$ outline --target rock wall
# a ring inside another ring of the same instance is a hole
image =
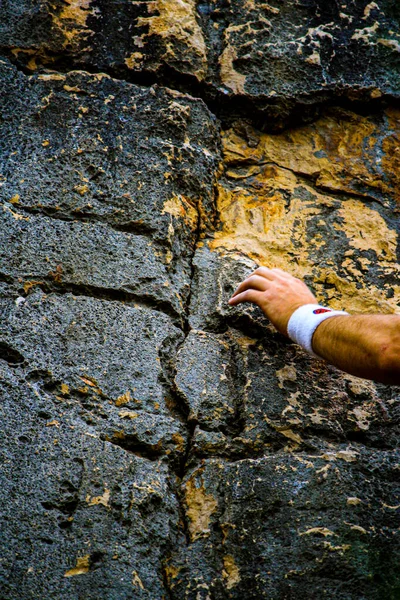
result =
[[[0,280],[1,332],[0,336],[2,541],[0,545],[0,595],[2,599],[100,600],[220,600],[224,599],[313,600],[396,600],[400,597],[399,556],[399,389],[357,379],[311,358],[275,331],[256,306],[229,307],[226,302],[240,280],[259,264],[278,266],[306,279],[322,302],[357,313],[399,311],[400,55],[400,8],[396,0],[331,2],[283,0],[158,0],[141,2],[94,0],[11,0],[0,5],[0,185],[1,201]]]

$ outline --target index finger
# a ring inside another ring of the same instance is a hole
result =
[[[291,278],[292,276],[288,273],[278,268],[272,268],[272,269],[263,266],[258,268],[245,279],[247,279],[252,276],[257,275],[269,280],[274,280],[280,277]]]

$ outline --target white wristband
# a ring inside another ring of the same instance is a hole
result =
[[[325,320],[331,317],[338,316],[348,315],[349,313],[342,311],[338,311],[315,304],[306,304],[294,311],[289,320],[287,328],[288,334],[291,339],[302,347],[315,357],[321,358],[313,352],[312,345],[312,337],[317,327]]]

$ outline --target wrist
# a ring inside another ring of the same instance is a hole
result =
[[[320,358],[313,350],[312,341],[314,333],[319,325],[324,321],[332,317],[347,315],[349,314],[343,311],[338,311],[316,304],[304,304],[295,310],[288,321],[287,330],[289,338],[315,357]]]

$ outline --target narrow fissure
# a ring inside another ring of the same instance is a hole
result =
[[[22,214],[28,214],[41,216],[61,221],[73,223],[80,222],[87,224],[94,224],[103,225],[115,231],[141,236],[151,236],[157,233],[157,229],[149,224],[141,221],[127,221],[124,223],[116,223],[109,220],[105,217],[91,213],[85,213],[81,211],[77,212],[63,212],[57,209],[50,207],[33,207],[24,205],[20,201],[17,207],[12,207]]]
[[[52,69],[48,69],[45,64],[39,62],[36,72],[28,68],[12,54],[12,48],[2,46],[0,50],[0,55],[9,60],[19,71],[28,76],[45,71],[57,72],[64,75],[71,72],[81,70],[93,75],[103,73],[118,81],[149,88],[155,86],[167,87],[181,93],[190,95],[203,101],[211,112],[218,118],[224,127],[228,128],[237,120],[245,120],[261,131],[275,133],[280,132],[286,129],[315,121],[325,109],[335,106],[363,115],[376,113],[389,103],[395,106],[400,104],[399,97],[387,94],[379,98],[372,98],[360,89],[359,98],[354,97],[354,89],[351,90],[352,97],[346,95],[345,89],[339,95],[333,89],[314,94],[312,104],[308,95],[296,98],[261,96],[252,98],[243,94],[232,94],[207,81],[199,82],[195,76],[178,72],[172,66],[164,65],[155,72],[139,72],[131,73],[127,70],[109,67],[101,69],[90,63],[75,62],[71,69],[72,58],[52,57],[51,63]],[[284,115],[279,119],[277,115]]]
[[[152,461],[156,461],[165,456],[165,453],[161,447],[161,445],[152,445],[139,440],[137,436],[133,434],[126,434],[122,437],[101,435],[100,438],[112,444],[121,448],[127,452],[133,454],[138,457]]]
[[[61,295],[69,294],[113,302],[119,302],[127,304],[134,304],[138,306],[163,313],[170,317],[174,325],[182,329],[183,323],[181,316],[168,301],[155,299],[154,297],[123,290],[98,287],[87,284],[59,283],[46,278],[40,278],[43,280],[35,282],[31,289],[38,288],[48,295],[50,294]],[[28,294],[21,292],[25,298]]]

